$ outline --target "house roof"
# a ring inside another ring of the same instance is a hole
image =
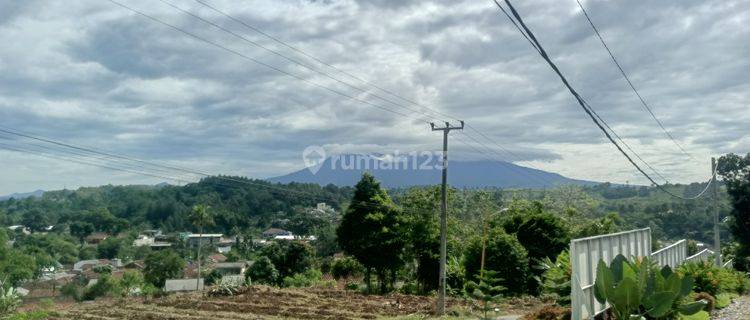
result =
[[[263,235],[276,235],[287,234],[291,234],[291,232],[283,229],[277,228],[269,228],[263,232]]]
[[[249,263],[246,261],[243,261],[239,262],[226,262],[216,263],[214,267],[216,269],[225,269],[242,268],[246,267]]]
[[[110,265],[110,261],[105,259],[96,259],[92,260],[82,260],[75,263],[73,267],[74,270],[81,270],[85,267],[87,266],[106,265]]]
[[[225,255],[218,253],[220,254],[215,254],[208,256],[209,259],[218,262],[224,262],[228,259],[227,258]]]
[[[224,235],[222,234],[191,234],[187,236],[190,238],[212,238],[221,237]]]
[[[173,245],[170,243],[160,242],[157,242],[149,244],[150,247],[170,247]]]

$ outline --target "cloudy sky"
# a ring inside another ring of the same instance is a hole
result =
[[[603,137],[550,70],[491,1],[431,1],[335,0],[321,1],[201,0],[319,60],[315,61],[191,0],[116,0],[157,19],[228,49],[220,49],[105,0],[61,1],[0,1],[0,127],[141,159],[208,172],[265,178],[303,168],[302,149],[318,144],[335,153],[438,150],[442,136],[430,131],[424,120],[447,120],[426,108],[461,119],[494,141],[483,140],[474,130],[455,134],[451,142],[454,159],[473,160],[493,157],[582,179],[637,183],[646,182]],[[516,7],[570,81],[629,145],[673,183],[706,180],[712,155],[750,150],[750,74],[750,2],[740,0],[607,1],[589,0],[583,2],[605,39],[657,116],[694,158],[681,154],[644,109],[608,57],[573,0],[516,1]],[[0,149],[0,193],[106,184],[155,183],[165,180],[61,160],[57,146],[0,133],[0,147],[36,151],[32,154]],[[480,155],[470,146],[474,137],[497,150]],[[226,32],[167,5],[184,9],[233,33]],[[84,162],[103,163],[104,159],[89,159]],[[255,46],[253,42],[279,54]],[[497,149],[497,144],[513,154]]]

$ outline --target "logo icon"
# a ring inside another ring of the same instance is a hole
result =
[[[318,172],[324,163],[326,159],[326,152],[324,148],[320,146],[313,145],[308,147],[303,150],[302,156],[304,163],[307,169],[314,175]]]

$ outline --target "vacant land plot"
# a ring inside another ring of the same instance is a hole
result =
[[[336,289],[281,289],[259,286],[245,288],[235,295],[227,296],[203,296],[199,293],[180,294],[152,300],[145,302],[139,299],[111,300],[78,304],[59,311],[58,319],[196,319],[281,319],[285,318],[300,319],[373,319],[411,315],[430,315],[434,309],[434,298],[428,297],[394,294],[386,296],[368,295]],[[467,310],[470,306],[462,300],[450,299],[448,303],[448,310]]]

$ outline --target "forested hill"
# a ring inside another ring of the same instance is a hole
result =
[[[79,220],[86,220],[98,226],[103,226],[103,231],[118,232],[132,227],[161,228],[170,231],[182,231],[191,229],[188,217],[193,205],[206,204],[211,206],[215,215],[216,225],[213,231],[228,232],[235,228],[242,230],[267,227],[279,216],[286,215],[298,207],[310,207],[322,201],[336,208],[351,197],[351,188],[340,188],[332,185],[324,187],[314,184],[301,184],[295,183],[280,185],[261,180],[231,177],[232,181],[211,177],[199,182],[182,186],[161,185],[157,186],[106,186],[45,192],[43,196],[0,201],[0,221],[4,225],[22,224],[34,228],[64,224]]]
[[[20,224],[39,230],[50,225],[61,227],[75,221],[89,221],[101,231],[113,232],[159,228],[167,232],[192,230],[189,214],[193,205],[205,204],[210,205],[215,216],[215,224],[210,231],[234,234],[247,232],[256,233],[270,226],[280,226],[293,229],[288,223],[295,224],[295,218],[304,217],[305,208],[324,202],[340,212],[351,198],[353,191],[351,187],[324,186],[294,183],[276,184],[265,181],[234,177],[227,179],[214,177],[183,186],[160,185],[156,186],[109,186],[45,192],[43,196],[0,201],[0,223],[5,226]],[[484,188],[501,207],[516,199],[537,200],[552,212],[563,215],[572,207],[580,215],[591,218],[601,217],[614,213],[621,219],[622,228],[651,227],[658,238],[667,239],[688,237],[703,241],[711,240],[711,197],[688,201],[674,199],[652,187],[601,184],[593,186],[563,186],[544,190]],[[451,193],[449,205],[463,214],[455,218],[471,220],[474,214],[466,203],[478,189],[454,189]],[[674,185],[666,186],[674,193],[688,195],[697,193],[705,185],[696,183],[689,185]],[[388,191],[398,205],[406,193],[403,189],[392,189]],[[722,217],[729,212],[727,202],[722,199]],[[283,225],[278,225],[279,221],[288,221]],[[301,223],[310,223],[303,218]],[[303,226],[298,230],[310,229]],[[722,198],[726,196],[722,188]]]

